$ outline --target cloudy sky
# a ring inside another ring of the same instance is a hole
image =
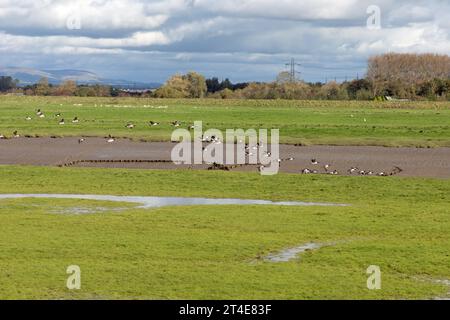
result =
[[[301,77],[309,81],[351,78],[364,74],[367,56],[384,52],[425,52],[450,53],[450,0],[409,1],[399,0],[164,0],[0,0],[0,66],[29,67],[43,69],[78,69],[92,71],[107,78],[163,82],[170,74],[195,70],[209,76],[227,77],[235,81],[272,81],[278,72],[285,70],[285,64],[293,56],[300,64]],[[375,28],[377,20],[369,9],[371,5],[379,6],[381,15],[380,28]]]

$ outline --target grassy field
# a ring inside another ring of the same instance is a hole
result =
[[[255,128],[279,128],[282,143],[303,144],[410,146],[429,147],[450,146],[450,104],[446,102],[401,102],[297,101],[193,100],[164,100],[123,98],[119,99],[105,98],[47,97],[18,97],[0,96],[0,134],[10,137],[15,129],[23,136],[106,136],[110,134],[117,137],[127,137],[152,141],[168,141],[174,128],[169,124],[174,121],[182,121],[186,128],[198,119],[204,122],[204,129],[210,128],[225,129],[240,128],[244,129]],[[55,117],[55,113],[62,113],[62,117],[68,122],[65,126],[58,125],[59,119]],[[46,114],[46,119],[39,119],[34,113],[40,107]],[[132,130],[124,128],[128,122],[134,123],[137,127]],[[149,121],[161,122],[161,126],[153,127],[148,126]],[[80,124],[72,124],[71,120],[77,116],[80,120]],[[31,122],[25,119],[28,115],[32,117]]]
[[[278,200],[323,201],[351,204],[347,207],[301,207],[227,206],[170,207],[150,210],[137,209],[128,204],[72,200],[23,199],[0,201],[0,298],[93,299],[227,299],[321,299],[408,299],[444,296],[450,289],[434,281],[450,278],[450,213],[448,205],[450,198],[450,180],[397,178],[308,176],[282,174],[265,178],[257,174],[196,171],[157,171],[110,169],[50,168],[1,166],[0,193],[68,193],[169,196],[233,197]],[[300,259],[284,263],[270,263],[262,259],[266,254],[311,242],[331,242],[335,245],[302,254]],[[67,265],[80,265],[82,272],[82,287],[80,291],[68,291],[65,286]],[[372,291],[366,288],[366,270],[369,265],[379,265],[382,271],[382,290]],[[101,207],[105,210],[97,214],[78,215],[69,213],[73,207],[95,208]]]
[[[175,170],[171,171],[0,166],[0,194],[21,193],[56,193],[261,199],[280,201],[290,200],[349,204],[344,207],[203,206],[140,209],[131,204],[80,200],[30,199],[0,200],[0,299],[335,299],[426,299],[449,296],[450,288],[437,281],[450,279],[450,180],[382,177],[311,176],[282,174],[267,177],[252,173]],[[370,102],[178,100],[42,97],[0,97],[0,133],[8,137],[16,130],[23,136],[112,136],[153,141],[169,141],[173,128],[169,123],[178,119],[186,127],[196,120],[202,120],[205,128],[279,128],[282,142],[311,144],[410,146],[431,147],[450,146],[450,107],[448,103],[422,102]],[[274,263],[263,259],[266,255],[311,242],[333,244],[304,254],[290,262]],[[381,266],[383,289],[374,291],[366,289],[366,269],[371,265]],[[82,289],[70,292],[66,287],[68,265],[80,265],[82,272]],[[39,107],[46,113],[45,119],[37,119],[35,112]],[[55,113],[61,113],[66,122],[64,126],[59,125]],[[148,127],[148,121],[162,122],[160,127]],[[137,125],[133,131],[124,127],[129,121]],[[72,117],[80,118],[80,124],[71,124]]]

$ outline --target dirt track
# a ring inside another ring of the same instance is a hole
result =
[[[174,143],[157,143],[135,142],[124,139],[108,144],[104,138],[87,138],[85,142],[80,144],[77,138],[17,138],[6,140],[0,140],[0,164],[14,164],[52,166],[67,165],[90,167],[138,168],[157,169],[207,169],[209,165],[189,166],[177,166],[169,161]],[[280,172],[299,173],[306,168],[324,173],[323,165],[330,164],[330,170],[337,170],[340,175],[347,175],[350,168],[356,167],[360,170],[371,171],[375,174],[381,172],[391,172],[396,166],[403,170],[398,176],[408,176],[450,178],[450,148],[425,149],[409,148],[315,146],[307,147],[297,147],[283,144],[280,148],[280,158],[285,159],[293,157],[294,161],[283,161]],[[240,171],[256,171],[258,166],[245,166],[231,170]],[[316,159],[320,163],[313,166],[310,159]],[[81,160],[89,160],[89,162],[78,162]],[[105,162],[113,160],[118,162]]]

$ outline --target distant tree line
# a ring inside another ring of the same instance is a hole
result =
[[[169,79],[164,86],[155,92],[155,96],[161,98],[196,98],[203,97],[223,99],[296,99],[301,100],[306,99],[311,100],[315,99],[330,100],[371,100],[400,99],[423,100],[450,100],[450,57],[446,55],[422,54],[396,54],[390,53],[369,58],[367,76],[362,79],[357,79],[340,83],[333,81],[326,83],[308,83],[301,81],[294,81],[288,72],[281,72],[274,82],[266,83],[251,82],[234,84],[228,79],[221,81],[217,78],[205,79],[202,75],[192,72],[185,75],[176,75]]]
[[[331,100],[383,100],[389,98],[420,100],[450,100],[450,57],[446,55],[422,54],[399,54],[391,53],[371,57],[368,62],[368,69],[366,78],[338,83],[334,81],[326,83],[308,83],[301,81],[294,81],[288,72],[281,72],[273,82],[267,83],[254,82],[233,84],[229,79],[220,81],[216,77],[208,79],[196,72],[190,72],[186,74],[177,74],[169,78],[163,86],[154,91],[135,92],[122,90],[108,86],[98,85],[78,85],[73,81],[65,81],[58,85],[49,84],[48,79],[44,78],[34,85],[18,88],[17,81],[9,77],[0,77],[0,92],[21,92],[28,95],[45,95],[95,97],[126,96],[134,95],[139,96],[161,98],[205,98],[228,99],[285,99],[312,100],[316,99]]]

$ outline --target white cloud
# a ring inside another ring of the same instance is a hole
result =
[[[391,51],[410,52],[431,52],[450,53],[450,3],[440,0],[418,0],[414,1],[398,0],[376,0],[381,9],[382,30],[368,30],[366,26],[366,8],[372,4],[373,0],[204,0],[0,0],[0,64],[12,52],[18,60],[29,66],[41,65],[45,55],[52,55],[48,62],[89,64],[95,56],[107,55],[118,62],[129,61],[138,61],[142,69],[142,56],[154,56],[158,52],[159,65],[148,64],[155,70],[163,66],[170,72],[184,66],[201,67],[202,60],[213,71],[226,73],[235,70],[244,70],[249,79],[262,80],[273,79],[273,74],[262,75],[261,71],[270,72],[283,65],[286,58],[293,56],[303,60],[306,66],[324,67],[339,63],[345,67],[358,64],[372,54]],[[74,17],[79,18],[82,30],[68,30],[66,21]],[[95,65],[102,67],[101,59],[97,59]],[[306,74],[314,76],[313,71],[304,70]],[[253,65],[259,65],[253,71],[249,72]],[[170,64],[161,63],[165,58]],[[234,61],[236,68],[230,68]]]

